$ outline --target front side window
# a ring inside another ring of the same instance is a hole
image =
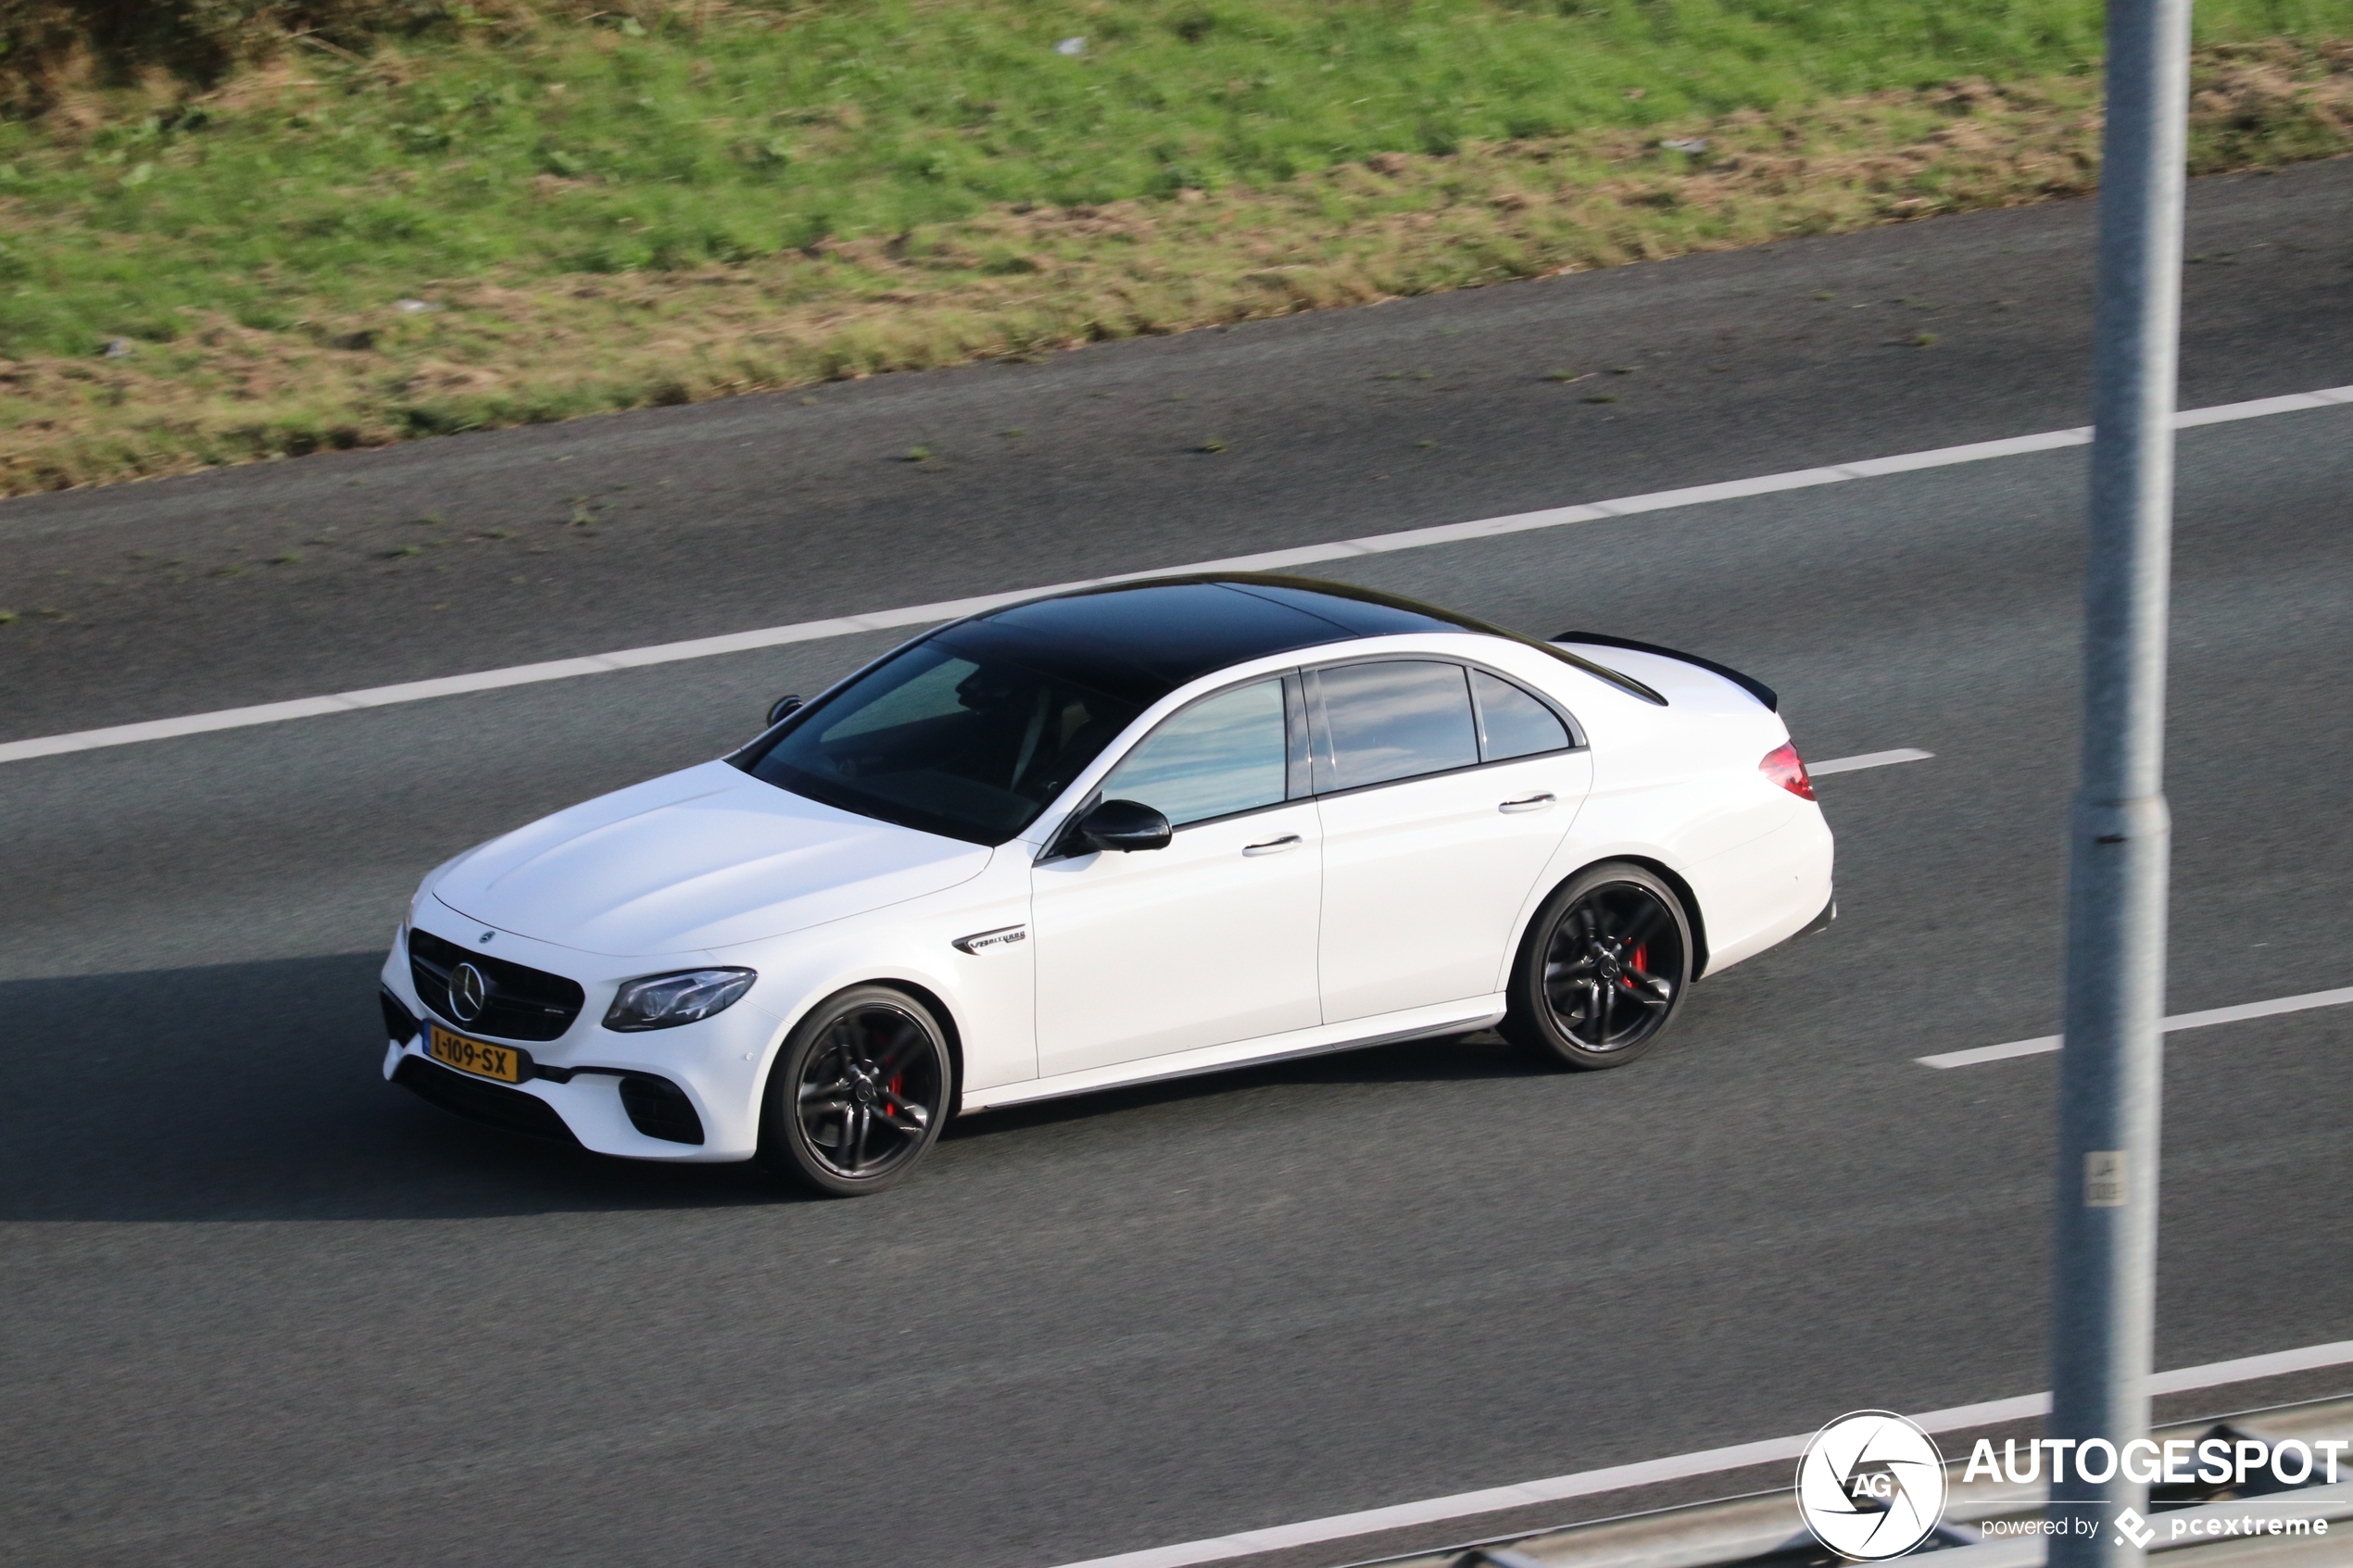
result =
[[[1103,798],[1135,800],[1161,810],[1175,826],[1279,803],[1286,797],[1287,729],[1281,680],[1270,679],[1202,698],[1164,721],[1113,769],[1101,786]]]
[[[1453,663],[1422,660],[1399,660],[1340,666],[1316,672],[1327,749],[1318,748],[1316,787],[1321,791],[1345,789],[1475,765],[1481,760],[1465,668]]]
[[[840,809],[969,842],[1000,845],[1020,833],[1142,711],[1139,706],[988,653],[963,653],[932,640],[908,648],[815,706],[747,771],[766,782]]]

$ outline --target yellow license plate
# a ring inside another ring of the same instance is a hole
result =
[[[459,1071],[510,1084],[522,1082],[527,1059],[519,1049],[477,1041],[456,1034],[435,1023],[429,1028],[428,1053],[434,1060]]]

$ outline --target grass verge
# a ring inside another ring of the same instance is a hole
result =
[[[1243,112],[1160,114],[1161,151],[1115,136],[1120,112],[1091,111],[1017,90],[1040,61],[1119,60],[1102,7],[1025,17],[1033,55],[967,77],[1011,83],[957,171],[905,164],[937,126],[888,94],[826,98],[819,78],[774,84],[799,129],[746,148],[737,112],[718,128],[631,140],[559,173],[542,155],[590,143],[570,107],[547,107],[558,73],[607,87],[634,71],[666,115],[733,69],[842,57],[775,30],[680,35],[579,28],[378,51],[283,55],[195,97],[159,83],[63,94],[47,117],[0,132],[0,491],[15,493],[1003,356],[2081,193],[2096,181],[2097,81],[2085,68],[1789,100],[1793,86],[1865,72],[1860,56],[1767,57],[1698,93],[1689,62],[1748,39],[1718,6],[1719,31],[1675,51],[1629,34],[1583,62],[1557,129],[1509,94],[1495,36],[1394,53],[1431,10],[1316,8],[1359,28],[1340,44],[1454,80],[1407,84],[1453,119],[1414,125],[1335,119],[1325,98]],[[2196,68],[2192,163],[2200,171],[2261,167],[2353,150],[2353,44],[2288,39],[2203,48]],[[1177,5],[1131,5],[1160,26],[1100,96],[1170,92],[1226,26],[1219,69],[1299,58],[1218,13],[1189,42]],[[1479,10],[1511,44],[1560,43],[1559,17]],[[983,5],[903,36],[951,35],[981,53]],[[1045,32],[1091,25],[1093,56],[1055,56]],[[836,181],[832,211],[810,223],[815,169]],[[2052,7],[2051,48],[2079,44]],[[341,184],[317,166],[342,152]]]

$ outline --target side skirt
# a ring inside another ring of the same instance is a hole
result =
[[[973,1091],[963,1098],[961,1111],[966,1113],[1112,1088],[1164,1081],[1319,1055],[1479,1030],[1501,1021],[1506,1010],[1504,997],[1496,995],[1317,1027]]]

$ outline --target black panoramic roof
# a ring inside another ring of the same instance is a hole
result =
[[[1080,590],[982,613],[935,633],[950,645],[1007,659],[1144,705],[1199,677],[1251,659],[1368,637],[1407,633],[1473,632],[1531,646],[1655,701],[1662,700],[1636,682],[1529,638],[1417,601],[1351,585],[1272,574],[1229,573],[1168,577]]]

